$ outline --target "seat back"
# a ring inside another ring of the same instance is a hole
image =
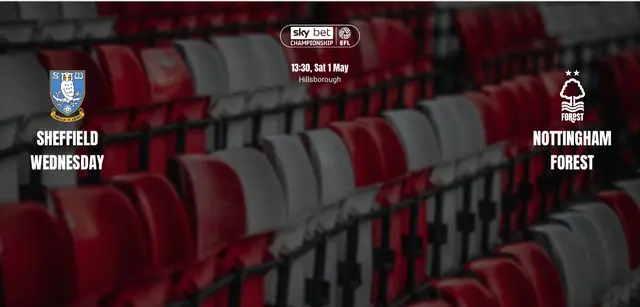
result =
[[[286,210],[282,190],[275,172],[265,156],[254,150],[246,148],[216,152],[214,156],[186,155],[178,157],[181,190],[195,239],[198,259],[204,259],[220,251],[224,244],[239,239],[279,229],[286,225]],[[217,200],[212,204],[211,199]]]
[[[73,244],[73,249],[77,281],[77,291],[79,298],[97,295],[94,299],[98,299],[113,287],[122,282],[127,282],[134,277],[143,272],[150,266],[150,260],[145,248],[145,241],[139,219],[131,203],[124,194],[113,187],[107,186],[88,186],[77,188],[63,188],[50,191],[51,202],[58,218],[64,226],[69,239]]]
[[[455,306],[473,307],[494,307],[501,306],[490,291],[479,281],[474,278],[446,278],[448,279],[434,280],[430,282],[430,283],[435,290],[441,293],[446,300]]]
[[[584,278],[590,285],[590,290],[593,299],[600,297],[607,289],[608,278],[607,267],[607,260],[603,249],[604,245],[599,238],[598,233],[594,225],[582,214],[574,212],[564,212],[551,215],[551,219],[559,222],[569,228],[578,240],[585,255],[587,262],[587,269],[584,273]]]
[[[49,22],[42,25],[38,28],[40,39],[46,41],[68,41],[74,39],[76,35],[76,23],[72,21],[58,21],[54,22]]]
[[[638,233],[640,233],[640,209],[637,205],[626,192],[612,190],[610,191],[602,191],[598,193],[598,197],[604,201],[616,214],[624,230],[627,243],[629,250],[629,260],[631,269],[634,270],[638,265],[640,261],[640,245],[636,239]]]
[[[187,64],[193,84],[195,96],[207,96],[211,98],[208,104],[208,110],[213,110],[217,101],[216,98],[226,95],[229,87],[229,78],[227,74],[224,61],[219,52],[210,44],[200,40],[175,40],[174,44]],[[213,125],[205,129],[205,147],[208,153],[215,149],[215,140],[216,136]],[[242,105],[240,109],[244,109]]]
[[[356,189],[355,171],[351,161],[351,156],[347,146],[335,132],[329,129],[321,129],[307,131],[300,135],[312,163],[318,186],[322,211],[312,218],[310,229],[329,230],[336,226],[339,219],[341,207],[345,201]],[[323,275],[324,279],[329,283],[329,306],[340,306],[341,298],[338,286],[338,264],[343,258],[344,252],[341,246],[345,236],[341,235],[327,240],[325,268]],[[365,252],[372,250],[370,246],[368,250],[365,246]],[[360,230],[360,234],[368,234]]]
[[[264,152],[274,168],[284,192],[287,212],[286,219],[287,229],[278,232],[270,248],[272,254],[276,255],[289,253],[302,245],[305,238],[313,234],[307,223],[310,217],[320,211],[318,187],[312,165],[301,141],[297,136],[281,135],[273,135],[264,139]],[[314,277],[312,270],[314,259],[313,253],[310,252],[293,263],[290,271],[288,304],[299,306],[305,305],[305,279]],[[275,303],[276,295],[277,272],[271,271],[267,277],[267,303]]]
[[[393,110],[384,112],[383,115],[394,129],[400,140],[406,155],[407,166],[410,171],[420,171],[439,163],[441,154],[439,148],[439,144],[434,129],[426,116],[415,110]]]
[[[143,232],[151,258],[154,269],[179,267],[190,261],[193,255],[193,247],[188,218],[184,206],[177,193],[169,181],[161,175],[152,173],[138,173],[114,176],[111,182],[128,196],[140,218]]]
[[[64,2],[60,4],[61,6],[61,14],[62,18],[69,19],[85,19],[94,18],[98,17],[96,3],[88,2]]]
[[[564,226],[556,224],[550,224],[546,225],[536,226],[531,229],[534,241],[542,247],[551,257],[556,268],[562,278],[567,300],[567,305],[572,307],[587,306],[593,302],[591,294],[591,279],[584,279],[584,273],[588,271],[588,263],[582,247],[579,240],[569,229]]]
[[[508,256],[515,260],[532,282],[537,294],[538,302],[541,306],[558,307],[565,306],[565,295],[561,279],[549,255],[538,245],[532,242],[520,242],[500,247],[497,251],[499,254]]]
[[[613,210],[609,207],[602,203],[591,203],[572,207],[571,209],[584,214],[594,225],[603,247],[602,248],[605,254],[607,266],[608,282],[609,287],[623,282],[629,278],[631,274],[629,262],[629,250],[623,228],[620,221]]]
[[[276,107],[282,105],[282,88],[289,83],[289,73],[290,69],[280,43],[275,40],[272,36],[265,34],[253,34],[244,36],[249,42],[250,50],[255,61],[258,66],[254,68],[258,70],[258,83],[254,85],[255,91],[248,102],[248,107],[253,110],[258,109],[271,109]],[[260,125],[260,136],[266,136],[284,132],[284,122],[285,118],[284,114],[264,115]]]
[[[50,305],[63,305],[73,297],[75,281],[73,274],[72,256],[67,239],[64,235],[60,226],[40,203],[4,203],[0,208],[0,255],[2,271],[0,274],[3,292],[3,306],[12,307],[32,307]]]
[[[472,261],[465,264],[465,268],[476,274],[480,279],[494,295],[501,306],[522,306],[537,307],[539,305],[533,284],[527,277],[524,271],[519,267],[515,261],[507,258],[494,257],[494,258],[481,259]]]
[[[78,37],[83,38],[106,38],[110,37],[114,35],[115,23],[114,19],[104,18],[97,18],[95,19],[85,20],[79,21]]]

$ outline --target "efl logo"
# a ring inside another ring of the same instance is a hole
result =
[[[288,48],[349,48],[353,47],[359,42],[360,34],[358,30],[355,26],[348,24],[313,24],[303,25],[299,24],[297,25],[288,25],[283,28],[280,33],[281,42]]]
[[[303,40],[307,39],[312,40],[333,40],[334,36],[333,27],[291,27],[291,40]]]

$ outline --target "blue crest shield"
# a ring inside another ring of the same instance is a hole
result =
[[[65,116],[69,116],[78,110],[84,101],[85,93],[85,70],[69,70],[65,71],[61,70],[52,70],[50,73],[50,97],[53,104],[56,109]]]

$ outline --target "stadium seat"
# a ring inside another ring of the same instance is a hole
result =
[[[361,215],[371,211],[379,206],[378,194],[380,190],[380,185],[385,179],[385,166],[394,167],[386,162],[389,158],[386,153],[380,152],[374,136],[369,131],[366,126],[353,122],[333,122],[328,127],[337,134],[345,144],[353,167],[356,192],[346,199],[340,210],[341,218],[347,220],[352,217]],[[363,306],[371,303],[374,271],[379,266],[387,265],[387,251],[380,252],[380,256],[375,256],[370,251],[374,250],[373,231],[374,227],[371,221],[363,221],[359,223],[358,240],[357,261],[361,267],[361,276],[362,284],[354,291],[354,306]],[[338,259],[346,260],[347,249],[346,240],[338,244]],[[342,298],[345,293],[341,292],[337,296]],[[343,286],[342,291],[347,291]],[[394,146],[392,142],[389,146]]]
[[[175,40],[174,43],[187,64],[190,72],[193,83],[195,96],[206,96],[211,97],[208,108],[209,113],[216,106],[216,102],[215,98],[223,96],[227,93],[228,84],[229,80],[227,74],[224,61],[219,53],[214,49],[212,45],[200,40]],[[217,136],[214,131],[215,127],[211,126],[206,128],[205,141],[205,147],[207,152],[212,152],[215,148],[215,143]]]
[[[98,58],[102,68],[110,81],[116,106],[128,110],[132,117],[130,128],[136,130],[157,128],[165,124],[205,118],[208,99],[204,98],[194,97],[193,87],[188,69],[175,49],[171,48],[146,49],[140,50],[140,62],[130,47],[112,46],[100,46],[96,48]],[[152,135],[149,145],[149,151],[154,153],[148,155],[147,166],[149,170],[166,174],[167,159],[176,153],[176,137],[175,133]],[[187,131],[184,147],[184,152],[201,153],[205,152],[204,143],[204,128],[192,128]],[[140,156],[141,144],[137,140],[126,142],[130,147],[130,170],[137,170],[144,166],[140,164]],[[126,74],[121,70],[125,68],[129,71]],[[119,76],[128,76],[124,80]]]
[[[496,257],[483,259],[474,260],[465,264],[465,268],[477,275],[478,277],[493,294],[501,306],[510,307],[528,306],[533,307],[541,306],[538,301],[534,286],[525,273],[518,265],[515,261],[507,258]]]
[[[640,230],[640,229],[636,229],[640,223],[639,221],[640,217],[640,209],[638,206],[626,192],[613,190],[609,191],[602,191],[598,193],[598,197],[608,205],[616,214],[624,230],[628,248],[629,246],[629,258],[631,270],[635,270],[639,264],[640,246],[635,239]]]
[[[591,220],[596,227],[600,240],[603,244],[603,249],[607,259],[608,286],[612,286],[620,283],[626,280],[630,277],[631,273],[629,262],[629,250],[622,224],[613,210],[609,207],[602,203],[589,203],[571,207],[571,209],[581,213]]]
[[[487,31],[483,22],[481,14],[470,8],[468,9],[461,9],[454,12],[453,22],[458,30],[458,34],[461,42],[461,48],[466,57],[464,66],[466,74],[479,84],[483,84],[490,80],[486,80],[487,76],[482,69],[482,64],[490,53],[487,49],[485,43],[489,39],[486,33]],[[495,72],[489,72],[488,78],[495,78]]]
[[[49,22],[44,24],[39,27],[39,39],[46,41],[50,40],[53,41],[69,41],[75,38],[76,35],[77,25],[74,21],[58,21],[56,22]]]
[[[485,151],[479,159],[479,167],[489,167],[497,165],[506,161],[507,157],[506,146],[507,130],[505,126],[504,111],[492,101],[490,97],[480,92],[470,92],[464,94],[466,98],[474,104],[478,111],[482,120],[485,145],[487,149]],[[486,233],[481,233],[480,246],[484,251],[488,251],[490,247],[495,245],[500,241],[499,224],[498,214],[502,212],[503,177],[502,172],[497,171],[493,175],[491,181],[485,181],[483,185],[483,189],[490,189],[490,199],[483,192],[482,196],[484,208],[480,208],[479,215],[482,224],[487,223]],[[486,184],[492,185],[490,188]]]
[[[640,182],[636,180],[632,179],[628,179],[624,180],[621,180],[614,183],[615,186],[620,189],[626,192],[633,200],[636,204],[640,204]]]
[[[264,35],[248,35],[250,40],[253,52],[263,66],[259,69],[264,72],[262,85],[269,91],[269,88],[280,87],[279,100],[278,105],[297,105],[305,101],[307,97],[307,85],[303,83],[290,81],[290,68],[288,63],[287,56],[279,42],[270,36]],[[289,132],[299,132],[305,130],[304,115],[303,110],[298,108],[292,111],[290,122]],[[278,127],[278,132],[286,132],[286,116],[280,116],[281,123]],[[252,99],[254,100],[261,99],[262,95],[257,92]],[[264,126],[260,131],[264,135],[269,132]]]
[[[505,255],[514,259],[532,282],[537,294],[538,302],[540,306],[557,307],[565,306],[565,296],[561,278],[550,257],[540,246],[530,242],[521,242],[500,247],[495,251],[500,255]]]
[[[323,210],[312,219],[312,229],[325,230],[331,229],[336,226],[339,219],[341,206],[345,198],[353,193],[356,187],[354,173],[350,155],[345,144],[336,133],[328,129],[305,131],[301,136],[310,157],[320,189],[320,199]],[[339,241],[346,239],[344,233],[326,242],[326,256],[324,277],[330,286],[329,306],[338,306],[339,302],[338,289],[338,265],[342,260],[338,256]]]
[[[389,123],[380,118],[363,117],[358,119],[357,123],[365,127],[374,140],[381,159],[378,163],[381,167],[385,184],[382,185],[377,196],[377,203],[384,207],[392,207],[400,202],[403,197],[404,180],[408,172],[405,152],[398,135]],[[390,302],[399,298],[402,294],[402,289],[406,288],[407,278],[407,271],[406,250],[411,246],[421,246],[405,241],[409,231],[408,226],[411,213],[407,207],[397,211],[391,216],[389,246],[390,252],[394,254],[393,259],[382,259],[384,252],[382,246],[382,224],[378,221],[373,221],[373,231],[374,253],[379,253],[378,265],[393,263],[392,269],[385,273],[387,281],[387,292],[384,299]],[[372,302],[381,301],[378,295],[380,276],[379,271],[375,271],[373,281]],[[426,223],[419,225],[418,233],[426,234]],[[418,275],[422,275],[424,271],[418,271]]]
[[[531,227],[532,236],[535,242],[540,245],[550,256],[562,279],[566,297],[566,306],[572,307],[587,306],[591,305],[594,301],[595,297],[591,291],[591,279],[584,278],[585,272],[589,272],[588,263],[582,247],[577,237],[567,227],[557,224],[549,224]]]
[[[594,224],[583,214],[576,212],[563,212],[554,214],[550,217],[552,221],[557,221],[569,228],[578,241],[585,256],[587,261],[587,265],[586,270],[583,274],[583,279],[590,284],[590,292],[594,300],[599,299],[606,291],[608,287],[608,274],[607,270],[608,264],[607,259],[605,255],[604,244],[599,237],[598,232]]]
[[[37,23],[33,21],[14,21],[0,24],[0,39],[4,41],[16,43],[23,43],[33,41],[37,39]]]
[[[425,301],[408,305],[410,307],[451,307],[452,305],[446,301],[442,300],[437,300],[439,301]]]
[[[220,54],[225,64],[228,81],[228,87],[224,93],[220,93],[220,97],[212,110],[211,116],[217,118],[223,115],[235,115],[249,110],[247,100],[250,94],[260,86],[257,73],[256,75],[254,68],[259,66],[256,59],[253,55],[250,44],[249,39],[242,36],[226,36],[213,38],[213,44],[215,48]],[[250,142],[252,133],[252,119],[247,119],[243,121],[235,121],[227,124],[226,133],[226,143],[221,148],[228,148],[241,147]]]
[[[145,240],[137,214],[131,203],[124,194],[110,186],[94,186],[90,187],[57,189],[50,191],[51,202],[56,215],[64,226],[67,237],[72,243],[71,247],[74,254],[76,282],[74,292],[76,296],[73,305],[82,306],[89,304],[93,305],[99,302],[117,302],[118,298],[111,297],[112,291],[139,282],[145,282],[145,286],[128,294],[130,299],[159,303],[166,301],[168,295],[166,282],[146,284],[151,263],[149,255],[144,248]]]
[[[482,120],[479,111],[475,105],[463,95],[453,100],[448,106],[453,113],[457,117],[458,127],[460,131],[461,140],[466,146],[461,153],[462,159],[458,167],[458,176],[472,175],[480,170],[479,160],[486,149],[486,144]],[[475,219],[476,229],[479,229],[482,222],[480,212],[485,209],[484,204],[480,202],[485,197],[483,189],[484,183],[484,178],[479,178],[470,182],[469,200],[461,199],[463,207],[459,207],[460,212],[464,212],[465,201],[471,201],[469,208]],[[479,256],[482,252],[481,247],[482,239],[480,235],[481,231],[474,231],[469,235],[470,244],[468,257],[472,257]]]
[[[425,115],[415,110],[393,110],[383,112],[383,116],[394,129],[404,149],[408,169],[410,173],[405,181],[404,197],[414,197],[432,187],[430,179],[431,167],[439,163],[440,159],[439,145],[433,127]],[[429,254],[428,244],[432,241],[427,238],[431,225],[427,223],[428,217],[427,212],[433,209],[428,207],[434,206],[434,198],[422,200],[418,208],[418,229],[417,234],[422,242],[421,256],[415,258],[416,284],[424,283],[429,270],[428,263],[434,256]],[[437,238],[436,233],[430,234]]]
[[[459,277],[457,278],[450,278],[437,280],[433,280],[429,283],[436,291],[441,293],[446,299],[450,303],[455,306],[461,306],[494,307],[501,306],[492,293],[482,284],[476,278],[469,278]]]
[[[264,34],[254,34],[245,36],[249,43],[249,47],[258,66],[253,68],[258,76],[259,82],[255,85],[255,91],[251,93],[248,102],[248,106],[249,110],[266,110],[275,108],[283,105],[282,96],[284,88],[290,83],[289,78],[289,74],[290,68],[280,43],[275,40],[272,36]],[[261,117],[258,137],[262,137],[285,132],[285,123],[286,117],[282,114],[276,115],[266,114]],[[244,141],[253,143],[258,140],[251,139],[250,133],[249,138]],[[297,111],[298,117],[301,119],[302,114]]]
[[[270,258],[268,251],[268,235],[274,231],[283,229],[287,221],[287,209],[282,187],[274,170],[266,157],[253,148],[221,150],[210,156],[184,155],[177,158],[180,171],[180,184],[195,238],[197,255],[208,256],[220,255],[219,274],[224,275],[241,268],[262,264]],[[245,276],[243,287],[243,306],[262,306],[264,302],[264,276]],[[229,291],[224,291],[215,298],[218,304],[227,305]],[[211,199],[218,200],[212,203]]]
[[[448,110],[444,103],[449,103],[452,101],[437,101],[433,100],[421,102],[420,108],[425,108],[436,133],[439,144],[441,161],[433,170],[431,181],[435,186],[446,185],[452,182],[456,179],[456,161],[460,156],[461,151],[457,147],[461,144],[457,142],[459,130],[454,126],[457,124],[456,120]],[[447,234],[447,242],[441,245],[441,253],[440,273],[444,273],[457,267],[460,263],[460,247],[461,245],[455,225],[458,208],[462,194],[460,189],[445,192],[443,198],[443,210],[442,221],[446,228]],[[430,215],[429,222],[433,223],[435,217]]]
[[[108,38],[113,36],[115,32],[115,21],[111,19],[103,18],[99,19],[92,19],[82,20],[78,21],[78,38],[94,38],[99,39]]]
[[[438,138],[440,142],[441,156],[445,160],[433,171],[432,182],[437,185],[446,185],[478,169],[477,156],[484,147],[482,123],[477,109],[462,96],[443,96],[431,101],[424,101],[419,103],[419,107],[427,112],[438,134]],[[480,238],[476,236],[478,202],[480,198],[478,182],[466,187],[461,187],[445,193],[444,212],[443,221],[447,224],[450,241],[443,248],[443,259],[442,268],[444,272],[467,260],[469,256],[476,255],[480,250]],[[464,189],[469,189],[466,193]]]
[[[61,14],[62,18],[67,19],[90,19],[98,17],[96,3],[88,2],[60,2],[61,10]]]
[[[301,247],[307,237],[314,235],[309,226],[308,219],[320,211],[320,206],[316,179],[311,162],[299,137],[286,135],[272,135],[263,140],[265,154],[274,168],[284,191],[287,207],[287,228],[277,234],[270,248],[271,254],[276,255],[286,254]],[[305,305],[305,280],[313,278],[314,256],[313,252],[307,252],[307,254],[296,260],[290,269],[288,305],[301,306]],[[276,271],[271,271],[267,277],[266,286],[267,296],[267,303],[276,304],[276,293],[277,275]]]
[[[114,176],[110,182],[127,195],[136,211],[139,217],[143,234],[146,241],[145,247],[150,255],[150,272],[156,279],[173,279],[173,285],[169,291],[172,298],[178,298],[192,293],[194,284],[200,290],[213,280],[212,274],[216,271],[207,271],[209,259],[199,259],[195,257],[194,249],[189,222],[184,206],[177,193],[169,181],[160,175],[151,173],[138,173]],[[134,294],[136,289],[127,289],[121,294],[121,298]]]
[[[190,75],[188,66],[183,60],[178,51],[172,47],[152,48],[141,50],[139,55],[141,63],[145,69],[151,95],[151,104],[165,104],[167,109],[166,119],[168,123],[178,123],[201,120],[208,117],[207,110],[210,98],[206,96],[197,96],[194,89],[193,79]],[[182,153],[205,153],[205,138],[204,127],[191,127],[186,129],[184,137],[184,144],[178,144],[177,132],[170,133],[167,139],[167,157],[172,158],[178,151],[178,145],[182,147]],[[148,122],[143,124],[151,126]],[[143,112],[139,111],[138,115]]]
[[[9,307],[33,307],[49,305],[63,305],[72,300],[74,293],[72,288],[74,283],[72,258],[68,249],[68,241],[58,223],[45,208],[43,204],[27,202],[20,203],[1,203],[0,208],[0,240],[3,244],[0,248],[2,272],[1,273],[3,293],[3,305]]]
[[[189,262],[193,253],[189,222],[181,200],[169,181],[159,174],[147,173],[137,173],[114,176],[110,181],[129,197],[141,220],[143,234],[147,240],[153,268],[179,268]]]
[[[28,2],[23,3],[18,3],[19,18],[22,20],[36,20],[40,21],[45,20],[55,20],[61,18],[61,7],[60,3],[50,2]]]

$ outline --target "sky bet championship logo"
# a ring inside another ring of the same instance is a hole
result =
[[[50,73],[50,97],[54,107],[51,112],[51,117],[61,122],[74,122],[84,118],[84,112],[80,107],[84,101],[85,93],[85,70],[71,70],[67,71],[57,70],[52,70]]]
[[[328,24],[306,25],[294,25],[286,25],[280,32],[280,38],[283,45],[289,48],[351,48],[357,45],[360,39],[360,32],[356,27],[350,24]]]

